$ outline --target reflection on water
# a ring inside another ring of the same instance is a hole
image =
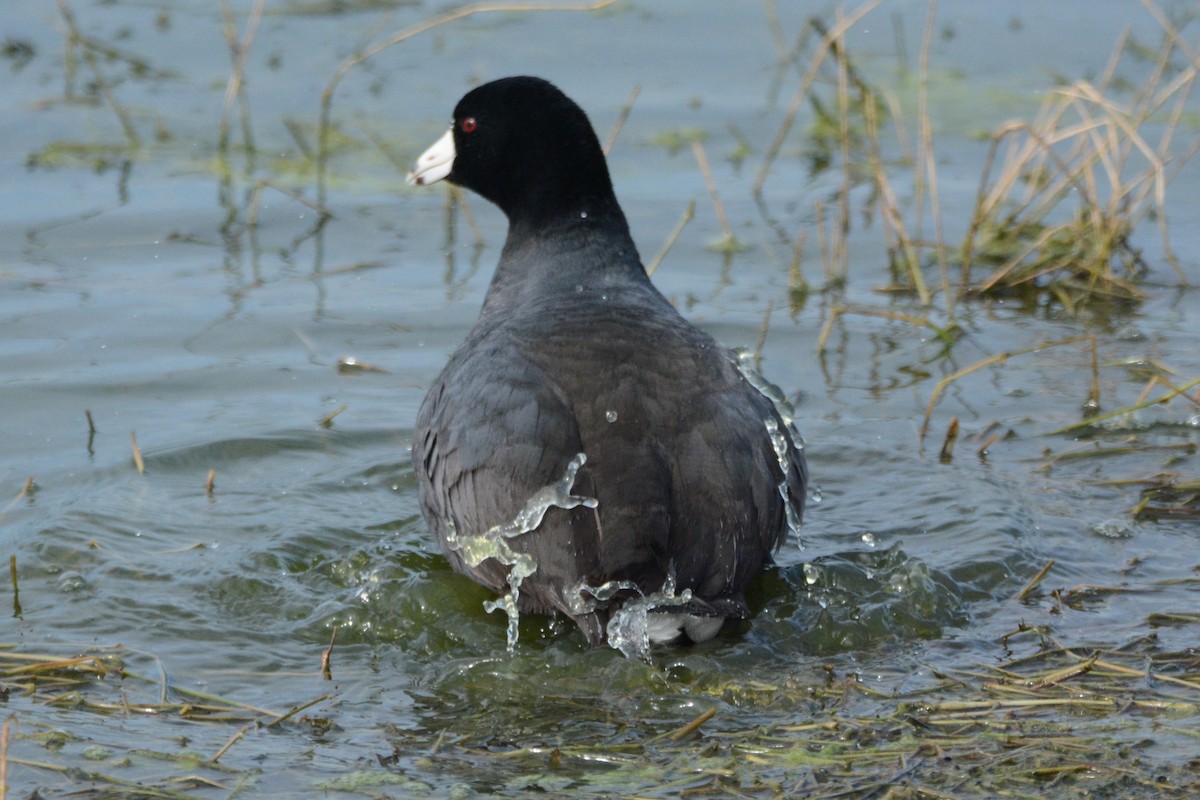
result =
[[[689,200],[707,191],[686,146],[672,157],[663,134],[701,129],[728,214],[746,251],[707,251],[721,227],[704,203],[653,277],[685,314],[730,346],[758,342],[768,302],[783,308],[801,233],[812,231],[799,268],[817,274],[812,198],[835,202],[836,179],[808,173],[800,130],[776,159],[763,210],[752,199],[753,166],[772,138],[798,75],[785,59],[803,19],[787,3],[763,14],[721,3],[670,3],[593,15],[492,16],[407,42],[349,75],[337,94],[325,218],[312,199],[312,150],[320,87],[375,23],[390,30],[425,18],[430,8],[398,4],[381,23],[374,13],[282,5],[264,18],[247,53],[245,130],[233,112],[229,148],[216,148],[230,64],[219,12],[212,4],[72,4],[78,36],[71,65],[49,6],[10,3],[4,35],[19,45],[0,64],[13,113],[4,123],[0,223],[0,556],[14,556],[19,585],[0,625],[2,652],[67,657],[90,651],[106,667],[72,690],[37,681],[8,692],[10,791],[59,797],[84,785],[75,769],[153,782],[171,765],[207,778],[187,790],[208,798],[244,791],[360,796],[370,777],[401,793],[643,792],[748,762],[736,747],[716,753],[658,738],[716,707],[715,733],[767,730],[756,759],[803,741],[795,729],[837,713],[879,717],[905,692],[963,692],[955,678],[1044,655],[1116,650],[1172,679],[1195,675],[1195,523],[1165,498],[1154,517],[1130,515],[1148,478],[1187,486],[1198,470],[1195,391],[1058,436],[1049,432],[1077,421],[1094,382],[1089,344],[1046,349],[980,368],[947,387],[932,430],[959,417],[960,443],[948,464],[916,432],[936,381],[999,353],[1094,332],[1102,414],[1125,408],[1198,374],[1192,290],[1177,289],[1152,235],[1144,239],[1147,301],[1079,317],[998,302],[961,305],[953,345],[902,319],[928,313],[910,298],[875,293],[887,279],[878,227],[856,219],[845,286],[807,295],[762,331],[762,367],[795,403],[814,480],[801,550],[790,542],[749,594],[755,616],[699,646],[652,648],[647,662],[592,648],[564,619],[520,617],[510,655],[485,590],[452,572],[421,521],[407,447],[422,394],[476,316],[505,229],[495,212],[404,190],[403,167],[442,120],[447,101],[476,79],[523,72],[545,73],[584,103],[603,132],[636,83],[643,88],[612,153],[613,177],[643,252],[655,252]],[[931,99],[943,161],[942,204],[971,205],[978,179],[977,128],[1034,112],[1049,70],[1072,76],[1101,70],[1122,25],[1154,42],[1155,22],[1066,3],[1036,10],[942,9],[946,29],[933,54],[951,75]],[[926,4],[889,2],[902,25],[891,31],[883,8],[852,35],[863,68],[899,90],[897,36],[915,53]],[[1136,708],[1119,731],[1152,766],[1193,756],[1194,739],[1158,726],[1157,711]],[[197,693],[241,706],[229,718],[261,720],[211,763],[240,728],[142,708],[199,703]],[[790,762],[762,773],[786,788],[814,773],[809,754],[788,751]],[[887,307],[892,316],[841,315],[817,356],[817,339],[835,307]],[[1199,181],[1185,169],[1167,206],[1195,208]],[[1197,231],[1179,223],[1172,241],[1194,274]],[[249,707],[278,715],[320,701],[278,726]],[[129,431],[143,447],[145,475],[134,470]],[[1195,716],[1176,705],[1170,723],[1190,730]],[[1163,681],[1147,678],[1130,697],[1155,696]],[[1167,681],[1180,703],[1196,701],[1188,686]],[[338,371],[347,356],[380,369]],[[115,101],[141,142],[131,149]],[[327,682],[320,662],[336,629]]]

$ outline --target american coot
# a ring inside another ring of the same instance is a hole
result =
[[[488,607],[509,612],[509,648],[516,643],[518,613],[563,613],[575,621],[593,645],[607,641],[628,653],[643,654],[649,642],[713,638],[725,619],[748,617],[744,589],[801,520],[807,477],[805,458],[783,397],[705,333],[688,323],[649,281],[615,196],[602,150],[584,111],[544,79],[514,76],[477,87],[458,102],[450,129],[418,159],[408,181],[422,185],[446,179],[493,201],[508,216],[508,235],[477,322],[430,389],[417,416],[412,449],[423,514],[454,569],[502,595]]]

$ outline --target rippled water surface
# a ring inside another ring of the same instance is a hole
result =
[[[245,114],[256,150],[247,153],[241,106],[231,105],[231,149],[223,159],[216,145],[230,60],[217,3],[65,3],[80,34],[109,49],[63,49],[68,21],[49,1],[6,7],[0,197],[0,555],[14,558],[19,597],[5,577],[0,646],[30,656],[98,655],[127,669],[60,696],[52,681],[0,696],[9,725],[9,796],[54,796],[114,784],[91,773],[135,783],[198,774],[176,790],[194,796],[517,796],[526,792],[666,796],[715,778],[746,792],[794,793],[815,767],[695,746],[643,761],[635,749],[715,708],[705,732],[782,731],[830,713],[814,688],[848,680],[863,690],[843,696],[847,713],[890,714],[898,696],[1038,653],[1050,640],[1075,650],[1180,655],[1180,677],[1199,673],[1200,531],[1195,514],[1132,515],[1145,480],[1166,472],[1197,479],[1200,407],[1181,396],[1081,437],[1051,432],[1079,420],[1094,374],[1088,340],[1022,353],[1038,344],[1094,335],[1103,412],[1137,403],[1154,369],[1178,386],[1200,375],[1197,291],[1179,286],[1152,221],[1133,233],[1147,265],[1142,304],[1069,315],[1051,303],[970,302],[955,309],[963,334],[950,346],[901,317],[927,313],[914,297],[877,291],[889,282],[878,221],[855,215],[846,284],[822,291],[816,199],[831,203],[840,175],[811,169],[805,105],[756,205],[750,188],[810,57],[780,64],[814,8],[791,3],[621,2],[601,12],[479,15],[426,32],[352,70],[336,92],[325,223],[316,209],[313,161],[321,89],[356,48],[440,11],[428,4],[270,2],[247,57]],[[489,593],[451,572],[421,520],[407,449],[422,394],[474,320],[503,239],[503,216],[475,198],[470,219],[448,215],[446,190],[405,187],[405,165],[441,132],[457,98],[475,82],[519,72],[549,77],[587,109],[603,140],[635,85],[641,89],[610,156],[615,185],[644,258],[655,254],[693,197],[698,211],[653,278],[688,317],[729,345],[754,348],[765,325],[761,369],[795,401],[814,483],[800,546],[790,542],[752,592],[757,615],[702,646],[655,649],[647,663],[587,647],[581,634],[560,620],[522,618],[517,652],[505,653],[505,617],[482,610]],[[934,29],[930,99],[948,237],[963,234],[992,128],[1010,118],[1031,118],[1055,82],[1099,75],[1123,27],[1153,49],[1162,31],[1144,6],[1072,1],[1035,8],[944,4]],[[847,44],[862,69],[907,105],[927,4],[889,1],[855,26]],[[1169,766],[1195,756],[1196,687],[1172,686],[1168,718],[1132,712],[1104,730]],[[1176,175],[1166,202],[1180,271],[1200,281],[1200,163]],[[194,691],[277,714],[317,701],[280,724],[225,724],[152,710],[163,702],[198,702]],[[713,249],[722,232],[686,137],[699,130],[741,252]],[[1015,355],[956,379],[939,398],[924,442],[918,433],[939,379],[1005,351]],[[808,230],[802,269],[816,290],[801,298],[788,292],[792,242]],[[841,316],[817,351],[832,307],[849,304],[895,313]],[[963,426],[952,460],[938,455],[951,416]],[[1181,154],[1197,136],[1194,100],[1179,130]],[[1024,599],[1016,596],[1050,560],[1050,572]],[[1055,457],[1126,446],[1109,458]],[[236,3],[234,24],[244,31],[252,4]],[[131,431],[144,454],[144,475],[134,467]],[[1153,59],[1121,67],[1140,81]],[[338,370],[344,356],[380,369]],[[321,658],[337,629],[326,681]],[[208,760],[242,731],[214,767]]]

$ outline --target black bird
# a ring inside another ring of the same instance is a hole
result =
[[[739,358],[683,318],[649,281],[615,196],[602,150],[585,112],[552,84],[534,77],[510,77],[483,85],[467,93],[456,106],[450,129],[418,159],[408,181],[422,185],[445,179],[488,198],[508,216],[508,235],[477,322],[430,389],[417,416],[412,451],[423,514],[454,569],[504,596],[492,606],[510,612],[509,647],[516,641],[516,613],[563,613],[575,621],[593,645],[632,635],[634,641],[669,641],[684,635],[697,642],[714,637],[725,619],[748,617],[744,589],[801,520],[808,476],[804,454],[779,391],[740,365]]]

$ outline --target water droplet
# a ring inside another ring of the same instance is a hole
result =
[[[1146,336],[1141,330],[1134,325],[1130,324],[1119,329],[1115,334],[1117,339],[1121,341],[1134,342],[1143,340]]]
[[[805,563],[803,566],[803,570],[806,583],[810,586],[815,585],[821,577],[821,569],[815,565],[810,563]]]
[[[586,211],[582,211],[580,215],[581,219],[586,219],[588,218],[588,214]]]
[[[862,542],[870,547],[875,547],[877,544],[877,540],[874,534],[869,532],[865,532],[861,537]]]
[[[1135,533],[1134,527],[1125,521],[1120,519],[1113,519],[1094,524],[1092,527],[1092,532],[1103,537],[1111,539],[1128,539],[1133,537]]]
[[[83,589],[87,587],[87,582],[80,573],[72,571],[68,571],[61,574],[57,581],[57,588],[63,592],[75,592]]]
[[[601,295],[600,299],[603,301],[607,301],[609,298],[607,293]]]
[[[823,496],[821,487],[815,485],[810,488],[809,495],[810,502],[814,504],[818,504],[822,502]]]
[[[608,423],[615,423],[618,418],[618,413],[614,410],[606,410],[605,417]]]
[[[576,293],[582,293],[583,289],[582,285],[576,285],[575,288]]]

